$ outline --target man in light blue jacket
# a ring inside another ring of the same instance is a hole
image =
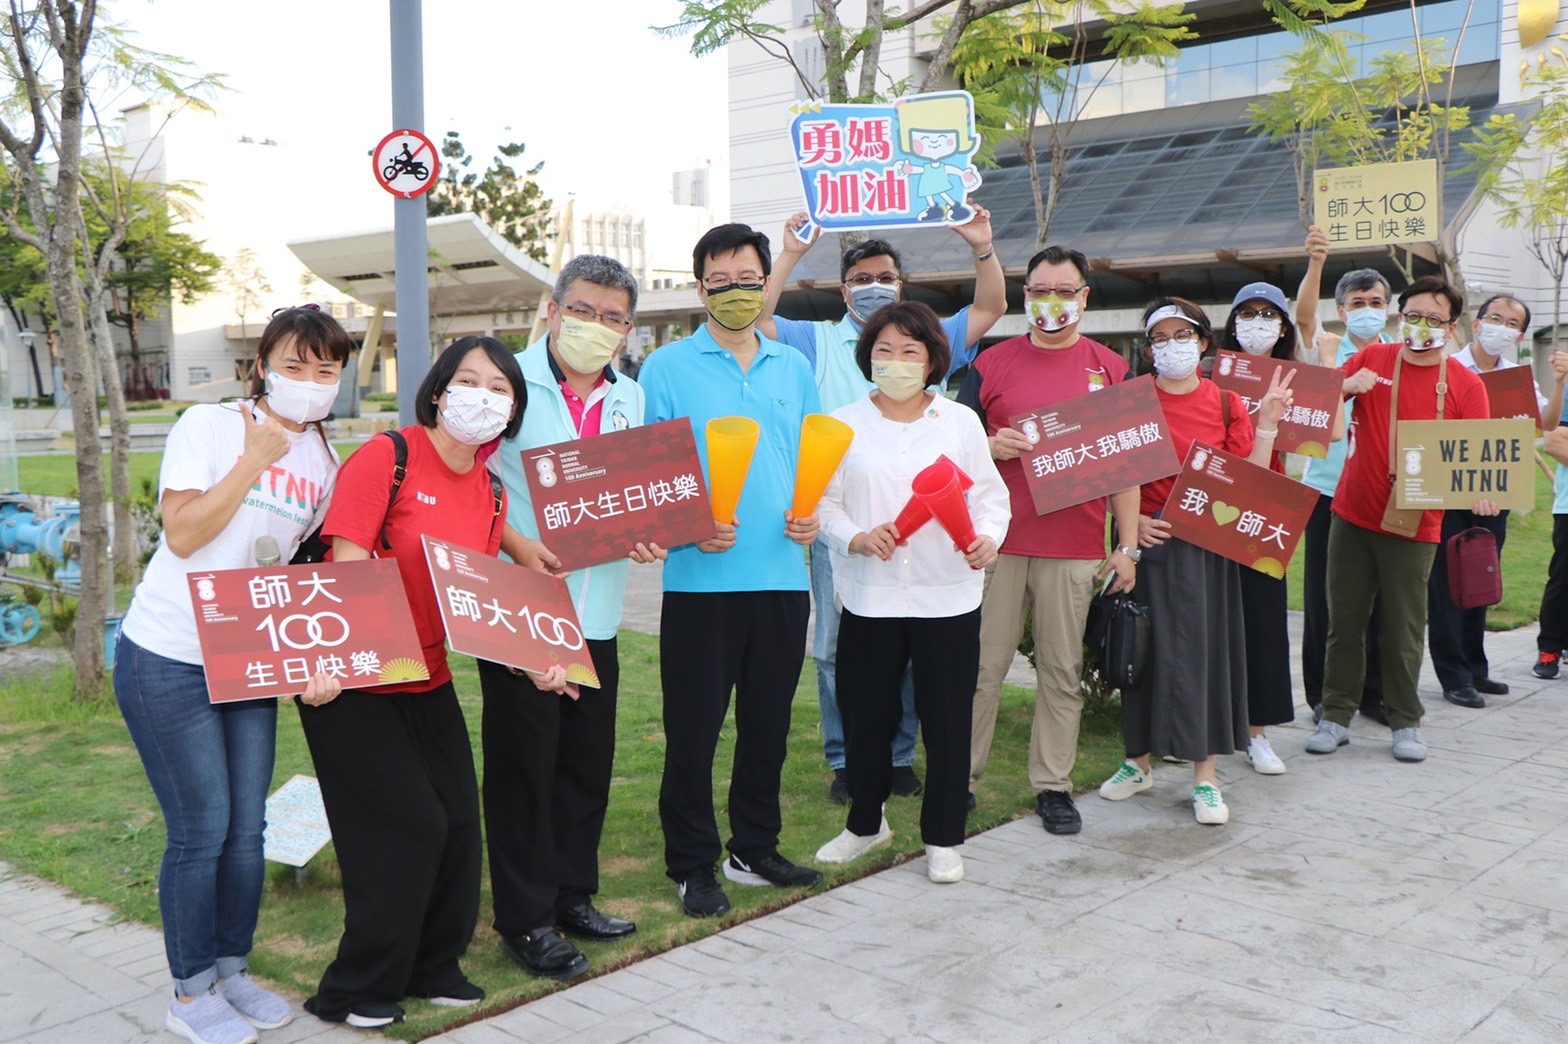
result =
[[[618,668],[617,637],[630,560],[646,562],[664,554],[640,544],[620,560],[573,571],[567,581],[602,687],[557,693],[540,691],[527,676],[482,660],[484,780],[483,793],[496,929],[511,958],[533,975],[565,980],[588,969],[587,959],[561,932],[592,941],[615,941],[635,932],[633,922],[600,913],[591,903],[598,886],[598,848],[608,800],[614,751]],[[517,355],[529,395],[518,435],[502,443],[488,465],[502,477],[508,493],[508,525],[533,540],[540,537],[521,459],[525,450],[642,425],[645,397],[638,384],[609,365],[633,328],[638,284],[624,265],[607,257],[585,254],[562,268],[547,308],[548,334]]]

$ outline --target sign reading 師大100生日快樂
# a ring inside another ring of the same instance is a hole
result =
[[[806,103],[791,107],[790,135],[811,223],[828,231],[865,230],[963,224],[974,215],[968,195],[981,184],[981,177],[971,160],[981,141],[975,130],[973,98],[964,90],[908,96],[888,104]],[[810,236],[810,224],[798,234]]]

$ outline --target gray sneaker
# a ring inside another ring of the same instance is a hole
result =
[[[1333,754],[1339,746],[1349,744],[1349,733],[1347,728],[1324,718],[1318,723],[1315,732],[1306,740],[1305,751],[1316,754]]]
[[[1426,759],[1426,747],[1421,737],[1420,730],[1414,727],[1394,729],[1392,747],[1394,756],[1397,760],[1407,762],[1420,762]]]

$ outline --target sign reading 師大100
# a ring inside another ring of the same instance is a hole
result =
[[[966,91],[951,91],[910,96],[883,104],[810,103],[792,107],[791,138],[810,221],[828,231],[862,230],[963,224],[973,216],[969,195],[982,181],[971,159],[981,141],[975,130],[973,98]]]

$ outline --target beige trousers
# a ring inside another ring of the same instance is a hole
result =
[[[969,788],[972,793],[988,762],[1003,683],[1022,635],[1026,615],[1032,607],[1037,683],[1028,765],[1031,789],[1071,792],[1070,774],[1075,761],[1082,707],[1083,632],[1100,562],[1003,555],[987,573],[981,609],[980,665],[973,707]]]

